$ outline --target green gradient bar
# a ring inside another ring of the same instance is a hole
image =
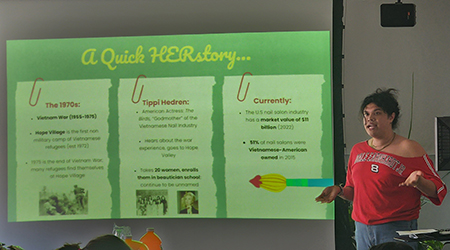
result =
[[[324,187],[331,186],[334,184],[334,180],[332,179],[286,179],[286,186],[290,186],[307,187]]]

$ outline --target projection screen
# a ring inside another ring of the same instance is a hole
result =
[[[334,219],[334,205],[317,204],[313,198],[326,186],[333,184],[333,155],[331,57],[331,31],[298,31],[294,32],[267,32],[215,34],[24,40],[7,40],[8,164],[8,221],[30,221],[129,218],[252,218],[275,219]]]

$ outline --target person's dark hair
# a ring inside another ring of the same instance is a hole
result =
[[[413,247],[412,247],[406,243],[402,242],[385,242],[371,247],[369,250],[413,250]]]
[[[65,243],[63,246],[55,250],[80,250],[80,243],[71,244],[69,243]]]
[[[88,243],[82,250],[131,250],[131,249],[123,240],[116,236],[111,234],[106,234],[108,235],[103,235],[93,239],[90,241]]]
[[[397,95],[398,91],[392,88],[384,89],[378,88],[375,92],[367,96],[363,101],[360,108],[360,114],[362,118],[364,114],[364,110],[368,104],[373,103],[379,107],[385,112],[389,115],[395,114],[395,118],[392,122],[392,127],[393,129],[397,128],[399,116],[400,116],[400,110],[399,105],[397,99]]]

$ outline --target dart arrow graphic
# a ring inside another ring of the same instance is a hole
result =
[[[287,186],[306,187],[324,187],[333,185],[334,182],[333,179],[307,179],[303,178],[297,179],[287,179],[283,176],[279,174],[267,174],[262,176],[258,175],[249,181],[256,187],[260,189],[260,187],[272,192],[280,192],[284,190]]]

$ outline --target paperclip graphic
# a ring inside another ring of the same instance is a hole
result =
[[[283,176],[279,174],[267,174],[262,176],[258,175],[249,181],[256,187],[259,188],[261,187],[269,191],[274,192],[280,192],[284,190],[287,186],[306,187],[324,187],[333,185],[333,179],[287,179]]]
[[[136,101],[134,101],[135,97],[135,93],[139,78],[141,77],[145,77],[146,79],[146,76],[144,75],[139,75],[136,80],[132,96],[131,101],[136,104],[140,101],[143,91],[144,85],[142,85],[138,100]]]
[[[29,101],[29,105],[33,107],[37,105],[40,95],[41,91],[41,88],[39,88],[39,91],[35,102],[33,105],[31,102],[34,92],[37,80],[40,80],[45,81],[41,78],[36,78],[33,85],[30,96]]]
[[[245,75],[248,74],[252,75],[253,74],[249,72],[245,72],[242,77],[241,80],[237,96],[237,100],[241,102],[243,102],[246,98],[248,91],[250,83],[251,82],[248,82],[245,93],[243,99],[240,99],[240,94],[244,78]]]

